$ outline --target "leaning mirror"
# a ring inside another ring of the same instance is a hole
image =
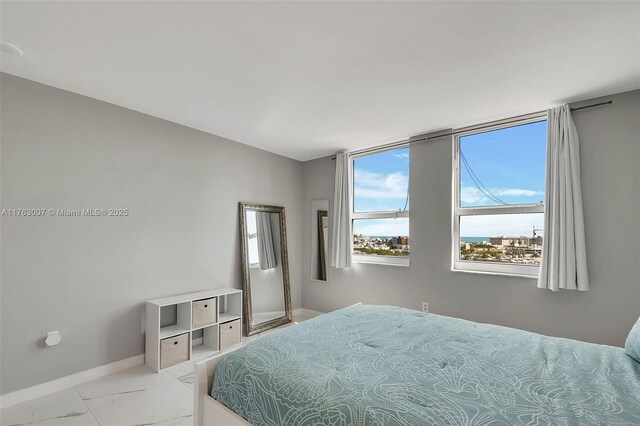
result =
[[[311,279],[318,281],[328,281],[327,270],[327,263],[329,260],[329,216],[328,218],[329,203],[328,199],[312,200],[311,235]]]
[[[245,329],[248,336],[291,322],[292,316],[287,249],[285,212],[283,207],[245,203],[240,203],[240,220],[242,244],[242,263],[244,294]]]
[[[318,230],[318,241],[319,263],[319,280],[323,281],[327,280],[326,264],[327,254],[328,230],[328,212],[325,210],[319,210],[317,214]]]

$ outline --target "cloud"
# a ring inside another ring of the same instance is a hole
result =
[[[510,214],[462,216],[460,220],[460,235],[464,237],[484,237],[507,236],[515,237],[522,236],[532,236],[534,226],[538,229],[542,229],[544,224],[544,215],[541,213],[533,213],[531,214]]]
[[[512,188],[488,188],[490,193],[498,197],[541,197],[545,194],[540,191],[535,191],[526,189]],[[460,198],[463,203],[468,204],[473,204],[490,201],[490,199],[481,191],[477,187],[463,186],[460,191]]]
[[[462,187],[460,191],[460,199],[462,203],[469,204],[475,204],[481,202],[488,201],[488,199],[478,188],[472,187]]]
[[[407,194],[408,182],[408,177],[401,172],[397,172],[386,174],[376,173],[363,170],[354,170],[354,184],[356,197],[366,199],[405,199]]]
[[[409,153],[392,153],[392,154],[394,157],[408,161],[409,161]]]
[[[367,220],[361,220],[363,221],[356,220],[354,226],[354,234],[361,234],[369,236],[402,236],[409,235],[409,221],[405,218],[401,218],[399,219]]]
[[[531,197],[539,195],[544,195],[543,192],[530,190],[514,188],[490,188],[490,191],[494,194],[498,196],[518,196]]]

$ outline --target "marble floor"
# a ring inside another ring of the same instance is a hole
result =
[[[29,401],[0,410],[0,425],[5,426],[32,425],[79,425],[84,426],[99,425],[103,426],[110,425],[118,426],[131,425],[175,425],[184,426],[193,424],[192,412],[193,408],[193,360],[156,373],[145,365],[139,366],[113,374]],[[303,315],[294,317],[294,321],[301,322],[318,314],[307,310]],[[244,338],[245,342],[257,337]]]
[[[145,365],[139,366],[36,399],[3,409],[0,413],[0,422],[3,426],[16,425],[176,425],[193,425],[192,413],[193,407],[193,364],[188,362],[156,373]]]

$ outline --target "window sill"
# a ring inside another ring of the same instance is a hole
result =
[[[362,255],[354,254],[352,257],[353,263],[373,264],[394,266],[409,267],[410,265],[410,257],[389,256],[369,255]]]
[[[539,266],[530,264],[515,264],[484,261],[485,262],[453,260],[452,271],[461,272],[466,272],[504,276],[530,278],[537,279],[539,272]]]
[[[522,274],[506,272],[486,271],[468,270],[461,269],[451,268],[451,272],[462,273],[480,275],[487,275],[496,276],[517,278],[538,279],[538,275],[534,275]]]

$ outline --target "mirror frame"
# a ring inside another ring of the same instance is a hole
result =
[[[328,210],[317,210],[318,240],[318,244],[320,269],[320,276],[318,280],[324,282],[328,281],[327,275],[326,258],[326,246],[327,242],[324,238],[324,233],[323,218],[327,218],[327,224],[328,222]]]
[[[247,336],[251,336],[282,325],[292,322],[292,314],[289,271],[286,232],[286,227],[285,208],[280,206],[275,206],[252,203],[240,202],[239,205],[240,214],[241,256],[243,281],[245,330]],[[281,256],[283,276],[283,293],[285,305],[285,315],[253,326],[253,321],[251,295],[251,288],[250,267],[248,259],[246,216],[247,210],[259,212],[276,213],[279,215]]]

